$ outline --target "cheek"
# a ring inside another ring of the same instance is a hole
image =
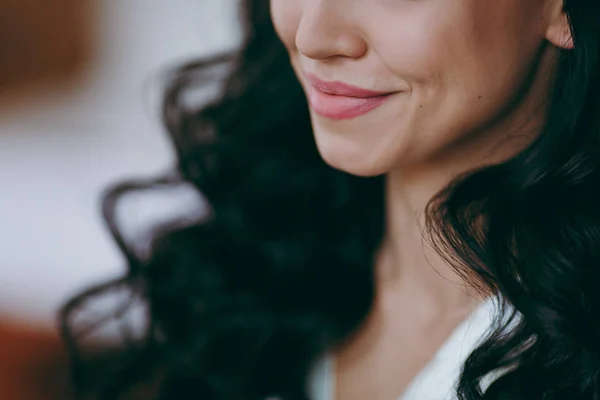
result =
[[[399,127],[386,138],[386,145],[379,154],[380,159],[405,163],[419,162],[444,150],[454,143],[458,143],[469,137],[470,133],[480,131],[504,111],[525,80],[533,51],[521,47],[517,42],[492,30],[472,25],[467,19],[460,30],[441,20],[429,20],[429,24],[413,19],[398,25],[392,36],[385,28],[371,29],[371,43],[381,60],[392,73],[404,81],[410,91],[410,98],[400,106],[390,125]]]
[[[411,86],[430,83],[443,71],[447,69],[448,41],[449,36],[455,35],[456,27],[449,23],[453,19],[439,14],[439,10],[424,7],[420,8],[414,7],[414,9],[397,12],[384,12],[380,10],[371,11],[367,10],[361,17],[363,30],[368,33],[370,44],[380,60],[390,71]]]
[[[525,75],[532,49],[524,49],[507,35],[499,34],[507,25],[497,27],[476,25],[473,21],[479,21],[467,13],[457,13],[451,16],[424,16],[423,20],[413,18],[398,22],[396,17],[381,21],[371,29],[372,45],[382,61],[392,73],[405,81],[411,92],[411,101],[408,106],[415,119],[425,119],[432,123],[441,122],[439,118],[450,118],[452,114],[470,114],[475,119],[480,118],[479,113],[491,113],[515,91]]]
[[[302,10],[301,6],[302,0],[288,1],[290,0],[271,0],[270,2],[271,18],[276,32],[283,44],[289,49],[294,49],[296,32],[302,14]]]

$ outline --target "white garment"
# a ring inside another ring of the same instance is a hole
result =
[[[429,364],[418,374],[398,400],[456,400],[455,388],[463,363],[469,355],[483,340],[493,321],[497,308],[498,298],[491,297],[480,303],[477,307],[450,335],[438,350]],[[334,359],[330,356],[326,356],[316,367],[313,371],[309,389],[312,400],[331,400],[335,399],[334,390]],[[499,374],[494,372],[484,379],[491,382]]]

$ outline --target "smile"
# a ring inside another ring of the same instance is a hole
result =
[[[341,120],[354,118],[368,113],[382,105],[395,93],[391,93],[370,97],[355,97],[326,93],[313,87],[309,87],[308,99],[311,109],[317,114],[332,119]]]

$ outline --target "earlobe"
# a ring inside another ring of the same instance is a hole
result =
[[[554,1],[553,9],[550,16],[550,23],[546,35],[547,40],[559,48],[569,50],[574,48],[574,45],[571,28],[567,15],[563,9],[563,0]]]

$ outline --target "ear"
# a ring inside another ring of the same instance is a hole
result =
[[[549,42],[562,49],[574,49],[574,44],[571,29],[566,12],[564,10],[564,0],[548,0],[548,4],[549,8],[547,14],[549,22],[546,33],[546,38]]]

